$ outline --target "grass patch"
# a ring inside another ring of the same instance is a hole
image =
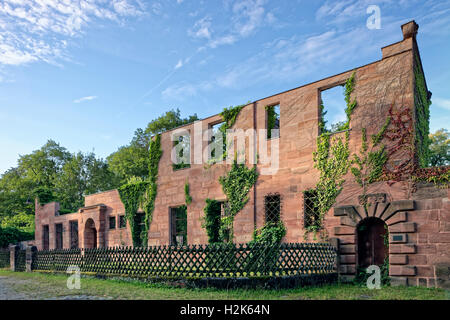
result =
[[[80,290],[70,290],[65,286],[69,276],[52,274],[13,272],[6,270],[0,270],[0,275],[20,280],[14,282],[14,290],[31,295],[37,295],[43,299],[48,298],[75,295],[81,295],[114,298],[112,299],[177,300],[270,300],[275,299],[300,300],[337,300],[409,300],[413,299],[426,300],[448,300],[450,295],[448,291],[441,289],[417,287],[383,287],[379,290],[371,290],[367,288],[348,284],[340,284],[285,290],[246,290],[242,289],[234,290],[176,288],[163,284],[153,284],[134,281],[88,278],[82,277]]]

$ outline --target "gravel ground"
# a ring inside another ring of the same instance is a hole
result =
[[[83,295],[53,296],[41,288],[38,283],[32,280],[26,280],[1,276],[0,277],[0,300],[107,300],[111,298]],[[18,291],[18,287],[22,287],[26,286],[30,288],[29,292],[22,292]]]

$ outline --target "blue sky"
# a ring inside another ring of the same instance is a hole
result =
[[[216,0],[204,1],[182,0],[93,0],[87,1],[51,0],[1,0],[0,8],[0,173],[15,165],[19,154],[27,154],[43,145],[50,137],[73,152],[94,150],[98,156],[104,157],[129,142],[136,128],[145,126],[151,120],[169,109],[179,108],[184,116],[195,113],[202,118],[219,112],[225,107],[255,100],[381,59],[381,47],[402,40],[400,25],[413,19],[420,25],[418,39],[429,89],[433,92],[431,115],[431,131],[450,127],[450,1],[396,0],[355,0],[333,1],[293,0]],[[381,30],[369,30],[366,26],[368,5],[378,5],[381,10]]]

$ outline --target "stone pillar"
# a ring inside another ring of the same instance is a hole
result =
[[[10,267],[11,271],[16,271],[16,261],[17,253],[19,250],[20,249],[19,246],[15,245],[10,245]]]
[[[339,276],[340,272],[340,242],[339,238],[330,238],[330,244],[336,248],[336,253],[337,253],[335,265],[335,269],[336,269]]]
[[[32,261],[33,263],[34,254],[37,250],[37,247],[35,246],[27,246],[26,251],[26,272],[32,272]]]

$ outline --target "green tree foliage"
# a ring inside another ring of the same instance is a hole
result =
[[[148,154],[149,154],[150,138],[165,131],[196,121],[198,118],[196,114],[192,115],[187,118],[182,118],[179,109],[168,111],[156,119],[149,122],[146,129],[144,130],[140,128],[136,130],[133,138],[129,145],[120,147],[116,152],[107,157],[107,161],[111,171],[119,177],[121,184],[125,184],[133,176],[144,179],[148,178],[149,173],[148,169],[150,164]]]
[[[429,146],[430,151],[429,166],[443,166],[450,165],[450,133],[445,129],[443,128],[438,130],[434,133],[429,135],[431,141],[430,148]]]
[[[16,214],[16,215],[3,217],[0,222],[0,226],[2,229],[13,228],[29,233],[34,233],[35,218],[34,215],[32,215],[21,212],[21,213]]]
[[[74,212],[80,207],[84,206],[84,196],[95,193],[115,188],[117,184],[114,174],[109,170],[106,162],[102,159],[97,159],[94,153],[80,153],[73,154],[71,158],[65,162],[54,184],[55,195],[62,208]]]
[[[156,119],[152,120],[147,126],[146,131],[145,129],[145,134],[152,136],[177,127],[194,122],[194,121],[198,120],[197,114],[192,115],[187,118],[182,118],[179,109],[174,110],[168,111]]]

